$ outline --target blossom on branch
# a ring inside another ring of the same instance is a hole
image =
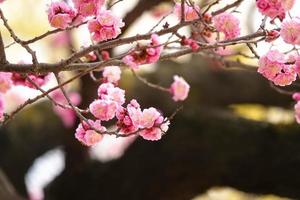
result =
[[[122,61],[127,65],[133,69],[138,69],[139,67],[139,65],[145,64],[149,64],[154,63],[158,61],[161,53],[163,49],[159,41],[159,36],[155,34],[152,34],[151,37],[151,43],[141,50],[138,49],[133,51],[128,55],[123,58]]]
[[[114,118],[117,110],[118,108],[118,106],[116,102],[108,99],[100,99],[92,102],[89,107],[90,111],[96,118],[101,120],[104,121],[108,121]]]
[[[105,41],[107,40],[116,38],[121,32],[121,28],[125,25],[122,20],[122,19],[116,16],[109,10],[100,10],[96,18],[97,19],[91,19],[88,23],[88,28],[91,34],[93,40],[97,42]]]
[[[256,5],[261,13],[266,16],[270,17],[272,19],[278,18],[282,21],[285,17],[286,16],[286,12],[288,11],[294,6],[295,0],[256,0]]]
[[[280,34],[284,41],[289,44],[296,45],[300,45],[300,20],[298,19],[294,19],[292,20],[284,21],[281,26],[281,29]]]
[[[289,85],[294,81],[296,80],[297,74],[294,65],[286,64],[286,60],[284,54],[281,53],[277,50],[271,50],[265,55],[260,58],[258,72],[262,74],[263,76],[269,80],[274,82],[275,85],[284,86]]]
[[[49,75],[47,74],[39,74],[41,75],[35,74],[28,74],[27,77],[23,74],[16,73],[12,73],[11,79],[14,85],[19,85],[31,88],[33,89],[37,89],[36,86],[40,87],[47,83],[49,79]],[[34,83],[34,84],[32,83],[33,81]]]
[[[145,130],[140,131],[139,135],[144,139],[146,140],[155,141],[160,140],[163,134],[168,131],[170,122],[169,121],[165,121],[164,123],[164,119],[162,117],[158,117],[160,118],[157,118],[154,124],[151,128],[143,129]]]
[[[220,32],[224,33],[225,37],[225,39],[231,39],[235,38],[240,35],[240,24],[239,19],[232,14],[230,13],[223,13],[213,17],[213,22],[215,27],[218,32]]]
[[[76,14],[74,10],[64,2],[54,2],[50,4],[48,11],[48,20],[52,27],[57,28],[64,29],[68,27],[73,21],[74,17],[75,19]]]
[[[101,132],[105,132],[106,130],[107,129],[103,126],[102,126],[100,121],[98,120],[94,121],[89,119],[87,124],[85,121],[81,122],[76,130],[75,137],[83,144],[87,146],[91,146],[96,144],[102,140],[103,136],[104,135],[100,134]],[[97,131],[99,131],[100,133],[97,133]],[[98,130],[96,131],[94,130]]]
[[[170,91],[173,96],[173,100],[176,101],[181,101],[185,100],[188,96],[189,91],[190,87],[189,84],[181,77],[176,75],[173,77],[174,81],[171,85],[170,90]]]
[[[120,67],[116,66],[107,66],[109,67],[105,67],[103,71],[103,77],[105,80],[105,81],[115,84],[117,84],[121,77],[121,72]]]
[[[116,114],[117,120],[118,118],[117,126],[120,130],[119,133],[126,135],[136,132],[139,128],[140,121],[142,114],[140,107],[140,106],[136,100],[134,99],[130,101],[126,108],[122,107],[119,108]]]
[[[115,87],[113,84],[109,83],[104,83],[100,85],[98,89],[98,95],[99,99],[108,100],[114,101],[115,102],[120,106],[124,104],[125,102],[125,92],[124,90],[119,88],[120,87]]]

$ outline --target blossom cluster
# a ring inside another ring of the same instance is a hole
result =
[[[94,41],[99,42],[115,38],[121,33],[121,29],[124,25],[121,18],[120,18],[110,11],[105,9],[104,6],[105,0],[73,0],[74,8],[66,3],[62,1],[63,2],[53,2],[49,5],[48,12],[48,19],[51,26],[57,28],[61,29],[65,29],[73,25],[77,25],[83,23],[86,19],[88,22],[88,28]]]
[[[115,125],[117,128],[117,134],[125,135],[138,134],[147,140],[157,140],[161,139],[162,134],[168,130],[169,121],[165,118],[162,115],[158,110],[152,107],[142,110],[138,102],[134,98],[125,107],[125,91],[109,82],[100,84],[98,91],[98,98],[93,101],[89,106],[90,113],[96,118],[96,121],[91,120],[81,122],[76,130],[75,136],[79,141],[88,146],[94,145],[100,141],[102,137],[107,131],[108,130],[100,123],[116,119]]]
[[[293,6],[295,2],[295,0],[256,0],[256,4],[260,12],[264,15],[269,17],[273,19],[277,18],[281,20],[281,21],[285,18],[286,14]]]
[[[297,45],[300,45],[300,21],[298,17],[289,16],[290,19],[286,19],[286,15],[288,11],[292,9],[296,1],[294,0],[257,0],[256,3],[258,9],[262,14],[271,19],[271,25],[277,19],[279,19],[279,28],[274,29],[270,31],[265,30],[267,34],[265,40],[268,42],[272,42],[278,38],[281,38],[285,43],[289,45],[293,45],[293,49],[297,49]],[[295,81],[300,73],[300,58],[299,54],[295,54],[293,50],[286,53],[283,53],[276,49],[272,49],[264,55],[260,57],[259,62],[258,72],[266,78],[271,81],[276,85],[280,86],[284,86],[291,85]],[[295,93],[293,97],[297,102],[294,108],[295,110],[295,117],[297,122],[300,123],[300,97],[299,93]]]
[[[294,64],[289,63],[287,59],[286,60],[285,55],[277,50],[271,50],[265,55],[260,58],[258,72],[260,73],[266,78],[274,83],[275,85],[284,86],[292,84],[292,82],[296,80],[297,74],[296,65]]]
[[[134,99],[130,100],[128,104],[126,105],[125,91],[117,86],[120,79],[121,71],[118,66],[109,66],[104,68],[103,73],[103,82],[98,88],[97,93],[97,97],[89,106],[89,111],[96,120],[91,119],[82,121],[76,130],[75,137],[82,143],[88,146],[91,146],[101,141],[104,134],[110,134],[107,128],[101,124],[110,121],[114,121],[114,126],[116,127],[115,134],[125,136],[138,135],[147,140],[155,141],[161,139],[162,135],[167,131],[170,123],[168,118],[163,117],[162,113],[157,109],[153,107],[142,109],[139,103]],[[182,77],[174,76],[174,81],[171,85],[169,90],[173,97],[174,101],[182,101],[187,98],[189,90],[189,86]]]

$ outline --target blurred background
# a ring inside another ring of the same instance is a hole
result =
[[[183,76],[191,86],[190,95],[183,108],[175,117],[167,134],[159,142],[153,142],[134,137],[120,138],[105,136],[104,140],[94,147],[88,148],[80,144],[74,137],[75,129],[78,123],[68,127],[54,111],[51,103],[44,99],[25,109],[11,122],[0,129],[0,199],[65,200],[131,199],[136,200],[170,199],[175,200],[189,199],[196,200],[250,200],[300,199],[300,125],[296,124],[294,119],[292,98],[279,93],[270,86],[269,82],[256,72],[256,68],[246,70],[239,66],[232,68],[224,68],[220,62],[195,55],[190,55],[174,60],[166,61],[151,65],[143,66],[139,73],[150,81],[165,86],[171,84],[174,73]],[[25,40],[39,35],[52,28],[48,24],[46,10],[51,1],[35,0],[6,0],[0,7],[18,36]],[[124,0],[113,7],[114,12],[122,16],[126,24],[123,36],[146,33],[156,24],[160,17],[171,11],[174,4],[172,0]],[[49,37],[30,46],[37,51],[38,58],[43,62],[54,62],[66,57],[73,51],[92,43],[87,30],[84,26],[73,31]],[[183,104],[175,104],[169,95],[148,87],[136,79],[129,71],[123,70],[120,87],[126,90],[127,99],[136,98],[143,107],[157,106],[167,116]],[[253,32],[258,28],[262,18],[254,8],[255,0],[244,2],[236,11],[241,20],[242,34]],[[40,93],[18,85],[5,94],[6,112],[10,112],[27,99]],[[82,99],[80,107],[88,105],[96,96],[97,83],[93,82],[90,77],[86,76],[71,85],[70,90],[80,92]],[[19,45],[13,45],[6,49],[8,60],[13,63],[30,61],[30,57]],[[6,46],[13,41],[1,23],[0,29]],[[257,47],[259,54],[265,53],[272,45],[260,42]],[[173,25],[179,21],[172,14],[164,20]],[[242,45],[228,50],[249,53]],[[240,60],[248,64],[256,65],[257,61],[240,57]],[[110,50],[115,54],[125,51],[128,47]],[[281,45],[281,50],[288,49],[279,39],[274,45]],[[210,2],[206,0],[196,1],[202,6]],[[50,80],[45,89],[54,85],[56,81]],[[220,7],[234,1],[221,1]],[[181,30],[183,35],[189,33],[189,28]],[[299,10],[299,1],[293,11]],[[64,73],[65,78],[71,73]],[[157,29],[162,28],[163,22]],[[294,87],[289,89],[298,90]]]

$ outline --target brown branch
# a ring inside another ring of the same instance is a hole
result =
[[[3,64],[7,63],[5,51],[4,45],[1,33],[0,31],[0,63]]]

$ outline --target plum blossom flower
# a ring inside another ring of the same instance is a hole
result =
[[[185,20],[187,21],[191,21],[199,18],[198,12],[199,14],[200,10],[200,9],[198,5],[193,6],[195,7],[190,6],[185,3],[184,6],[184,10]],[[176,3],[174,8],[174,12],[177,17],[179,18],[177,19],[181,19],[181,13],[182,15],[181,7],[181,3]]]
[[[69,128],[73,126],[76,121],[76,116],[75,112],[71,109],[66,108],[66,109],[63,108],[59,106],[54,105],[53,108],[54,112],[60,117],[65,127]],[[50,93],[50,94],[54,101],[61,104],[65,105],[68,103],[67,100],[61,90],[56,90]],[[69,91],[68,96],[71,101],[73,105],[77,106],[81,102],[81,98],[78,92],[70,92]]]
[[[176,101],[181,101],[185,100],[188,96],[189,91],[190,87],[189,84],[181,77],[176,75],[173,77],[174,81],[171,85],[170,90],[170,91],[173,96],[173,100]]]
[[[115,116],[116,112],[118,108],[118,104],[114,101],[110,100],[106,100],[100,99],[92,102],[89,106],[90,112],[97,118],[103,121],[107,121],[113,119]]]
[[[294,19],[295,20],[284,21],[281,26],[281,30],[280,32],[281,36],[286,43],[296,45],[300,45],[300,20]]]
[[[121,77],[121,72],[120,67],[116,66],[107,66],[109,67],[105,67],[103,71],[103,76],[105,79],[107,81],[111,83],[117,84]]]
[[[105,1],[106,0],[73,0],[73,2],[79,14],[85,17],[93,15],[96,15],[97,11],[102,7]]]
[[[144,49],[140,51],[134,51],[128,55],[123,58],[122,61],[126,64],[133,69],[138,69],[140,64],[148,64],[157,62],[159,58],[163,48],[160,44],[158,35],[154,34],[152,34],[151,37],[151,43]]]
[[[119,107],[125,103],[125,91],[117,87],[114,87],[114,85],[110,83],[104,83],[100,85],[98,89],[98,95],[99,99],[110,100],[116,102]]]
[[[140,106],[137,101],[133,99],[127,106],[126,108],[122,107],[119,108],[116,114],[116,116],[118,120],[117,125],[120,130],[120,133],[126,135],[138,131],[140,122],[140,117],[141,119],[142,113],[140,107]]]
[[[258,8],[260,13],[273,19],[277,18],[277,17],[282,21],[285,17],[286,14],[285,14],[287,10],[293,6],[294,5],[287,1],[289,1],[290,0],[285,1],[281,0],[258,0],[256,1],[256,5]]]
[[[295,67],[293,65],[289,66],[290,65],[284,65],[280,72],[279,72],[273,80],[273,81],[275,85],[284,86],[289,85],[296,80],[297,76],[297,73],[295,71]]]
[[[277,50],[271,50],[265,55],[260,58],[258,72],[263,75],[263,76],[269,80],[274,82],[275,86],[276,85],[282,86],[289,85],[294,81],[296,80],[296,76],[297,76],[295,68],[295,66],[286,64],[286,61],[284,55]]]
[[[72,22],[76,15],[74,10],[70,7],[64,2],[54,2],[52,3],[51,3],[49,8],[48,11],[48,19],[52,27],[63,29],[67,28]]]
[[[98,14],[96,19],[91,19],[88,23],[88,28],[91,34],[94,41],[99,42],[115,38],[121,33],[121,29],[124,25],[121,18],[120,18],[116,16],[109,10],[100,10]]]
[[[273,80],[278,73],[280,72],[283,67],[285,62],[284,55],[277,50],[271,50],[265,55],[261,57],[259,61],[259,65],[258,72],[262,74],[265,77],[270,80]]]
[[[215,27],[218,32],[220,32],[224,33],[225,37],[225,39],[231,39],[235,38],[240,35],[240,24],[239,19],[232,14],[230,13],[223,13],[213,17],[213,22]]]
[[[100,134],[93,129],[95,129],[101,133],[105,132],[106,130],[107,129],[103,126],[101,124],[100,120],[92,121],[93,120],[88,120],[88,123],[84,122],[80,123],[77,129],[76,130],[75,137],[83,144],[87,146],[91,146],[96,144],[102,140],[103,136],[104,135]]]
[[[140,136],[144,138],[143,139],[147,140],[154,141],[160,140],[163,134],[168,130],[170,122],[168,120],[164,120],[163,117],[158,117],[155,122],[153,126],[147,129],[141,130],[139,133]]]
[[[140,127],[143,128],[149,128],[153,126],[155,122],[156,119],[162,115],[157,111],[158,110],[152,107],[151,107],[147,109],[145,109],[143,110],[142,115],[140,121]]]
[[[11,79],[12,75],[11,73],[5,72],[0,72],[0,93],[5,93],[12,87],[13,83]]]

